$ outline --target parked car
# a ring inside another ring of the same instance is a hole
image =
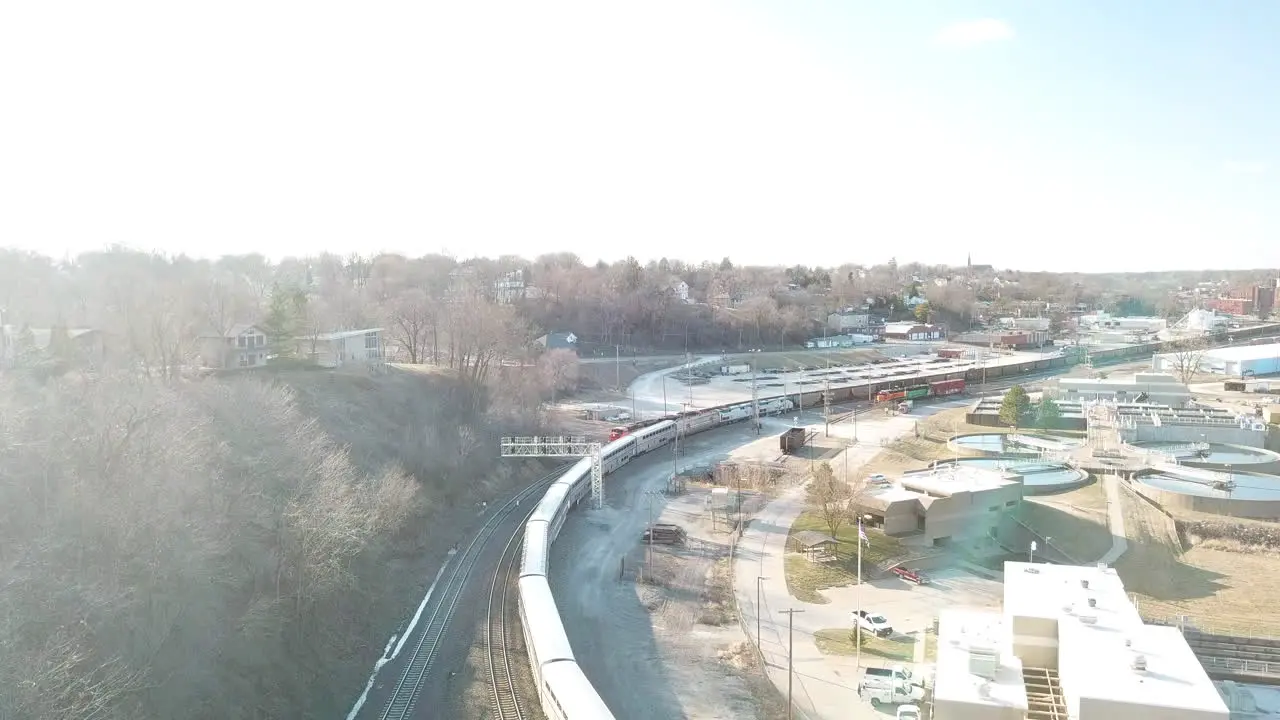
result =
[[[917,570],[899,566],[892,568],[891,571],[900,578],[908,582],[919,585],[928,584],[929,580],[925,574]]]
[[[910,705],[900,705],[897,710],[896,716],[896,720],[921,720],[922,717],[920,707],[911,703]]]
[[[888,484],[889,480],[884,474],[877,473],[867,476],[867,483],[873,485],[879,485]]]
[[[858,610],[851,613],[852,622],[856,625],[861,626],[862,630],[870,632],[879,637],[888,637],[893,635],[893,629],[887,618],[883,615],[862,610]]]

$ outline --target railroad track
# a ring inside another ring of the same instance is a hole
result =
[[[524,528],[523,522],[506,545],[491,584],[488,605],[488,619],[485,636],[487,666],[490,683],[492,708],[498,720],[524,720],[528,716],[515,686],[508,641],[509,613],[512,609],[515,594],[512,581],[519,566]],[[525,516],[524,523],[532,513],[532,508]]]
[[[419,691],[437,657],[439,647],[467,582],[479,561],[481,552],[503,522],[513,514],[521,504],[532,496],[538,496],[565,471],[567,464],[558,468],[519,493],[496,511],[485,523],[463,550],[453,556],[451,569],[446,572],[446,578],[417,643],[392,695],[380,716],[380,720],[409,720],[419,699]],[[525,505],[530,514],[535,505]]]

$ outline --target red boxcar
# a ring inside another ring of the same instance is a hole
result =
[[[933,396],[944,396],[958,394],[963,392],[965,388],[965,379],[954,379],[929,383]]]
[[[966,351],[962,349],[953,348],[949,349],[941,349],[937,351],[938,358],[958,359],[963,358]]]

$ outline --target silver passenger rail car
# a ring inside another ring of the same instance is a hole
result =
[[[569,486],[557,482],[550,486],[530,517],[530,521],[544,521],[548,523],[548,545],[555,540],[566,518],[569,507],[567,500]]]
[[[547,717],[553,720],[615,720],[615,716],[586,677],[577,663],[572,661],[561,661],[546,664],[542,671],[542,686],[547,692],[547,701],[543,707]]]
[[[520,578],[535,576],[545,578],[549,565],[548,561],[550,546],[549,528],[551,524],[545,520],[530,520],[525,526],[521,552],[522,552]]]

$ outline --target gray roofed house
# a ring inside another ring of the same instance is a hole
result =
[[[552,332],[537,338],[535,342],[547,350],[568,350],[577,353],[577,349],[578,337],[573,332]]]

